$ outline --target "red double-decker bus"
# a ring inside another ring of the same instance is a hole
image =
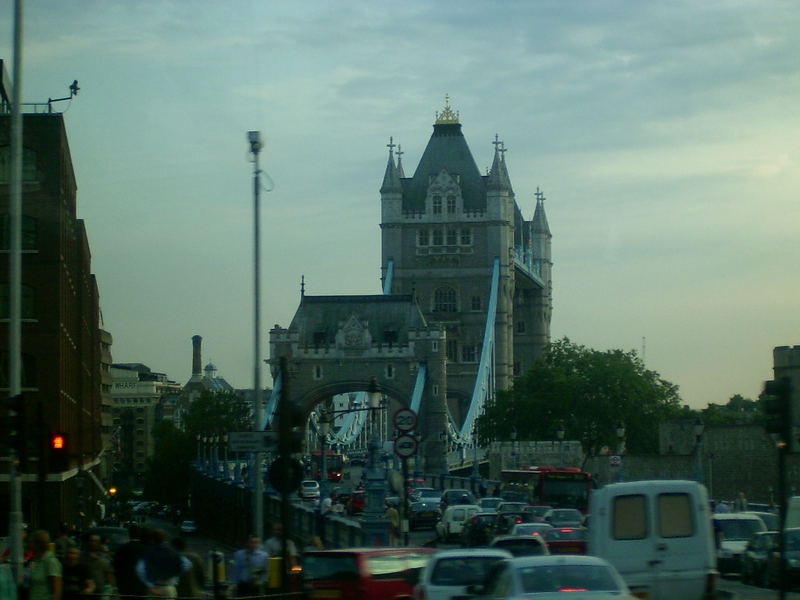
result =
[[[337,453],[329,449],[325,449],[325,460],[328,480],[332,482],[339,482],[342,477],[344,466],[344,458],[342,454]],[[319,450],[313,450],[311,454],[312,478],[320,481],[321,469],[321,454]]]
[[[590,473],[574,467],[532,466],[517,469],[501,471],[501,496],[509,500],[522,501],[535,505],[547,505],[557,508],[576,508],[585,513],[588,509],[590,492],[597,485]]]

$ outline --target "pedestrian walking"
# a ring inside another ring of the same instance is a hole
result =
[[[198,554],[187,550],[185,541],[179,537],[171,539],[171,545],[180,556],[188,559],[191,564],[191,568],[185,571],[180,575],[177,587],[178,598],[202,598],[204,594],[204,590],[206,581],[206,571],[204,562]]]
[[[263,594],[268,575],[268,564],[269,554],[262,546],[260,537],[254,535],[249,535],[245,548],[238,550],[233,556],[233,579],[236,586],[236,597],[259,596]]]
[[[386,510],[383,517],[390,522],[390,545],[395,546],[399,544],[400,520],[398,509],[392,504],[388,502],[386,504]]]
[[[31,548],[33,555],[29,562],[28,571],[28,600],[62,600],[62,566],[50,548],[50,538],[48,532],[43,530],[39,530],[34,532],[31,538]]]
[[[137,563],[135,571],[146,588],[147,595],[168,598],[177,598],[177,585],[181,574],[191,568],[191,564],[188,559],[182,557],[171,547],[166,542],[166,532],[162,529],[152,530],[151,542],[146,548],[142,557]]]
[[[66,556],[67,549],[74,547],[77,545],[74,539],[69,536],[70,530],[68,525],[63,522],[59,529],[59,531],[54,541],[55,554],[57,558],[63,562],[63,561]]]
[[[283,557],[284,531],[283,525],[279,522],[275,522],[272,527],[272,536],[265,541],[265,548],[270,556]],[[297,548],[293,540],[286,538],[286,546],[289,559],[289,568],[292,569],[299,566],[299,556]]]
[[[97,593],[102,594],[101,600],[108,600],[113,589],[116,585],[113,568],[111,562],[101,538],[99,534],[89,534],[86,538],[86,550],[81,553],[81,563],[85,565],[90,571],[91,577],[95,584]]]
[[[112,559],[112,566],[114,571],[118,593],[125,600],[131,600],[145,596],[147,592],[146,587],[136,573],[136,565],[143,556],[146,548],[146,536],[149,535],[149,530],[143,529],[136,525],[129,527],[130,541],[117,548]]]
[[[96,584],[92,578],[91,573],[88,567],[80,562],[81,554],[81,550],[76,546],[70,546],[66,550],[62,563],[63,563],[62,571],[63,589],[62,600],[88,600],[89,595],[94,593],[96,589]]]

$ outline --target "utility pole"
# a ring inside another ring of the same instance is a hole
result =
[[[21,108],[22,68],[22,42],[23,0],[14,0],[14,39],[12,104],[11,108],[10,189],[9,215],[10,224],[9,273],[9,331],[8,335],[9,353],[9,398],[18,397],[21,391],[21,260],[22,154],[23,126]],[[10,552],[11,564],[17,584],[21,584],[23,575],[21,478],[18,468],[17,448],[12,444],[10,451],[9,474],[10,509],[9,516]],[[25,439],[19,439],[19,445],[26,443]]]
[[[254,322],[253,327],[254,359],[254,384],[253,431],[259,431],[263,429],[263,406],[261,400],[261,355],[260,340],[261,330],[260,255],[260,180],[259,153],[262,147],[262,141],[259,131],[248,131],[248,138],[254,166],[253,171],[254,229]],[[253,507],[254,535],[264,538],[263,510],[263,498],[264,490],[263,475],[261,471],[263,452],[254,452],[253,457],[252,473],[253,481]]]

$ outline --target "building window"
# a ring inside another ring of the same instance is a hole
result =
[[[326,332],[314,332],[313,337],[313,342],[315,347],[322,346],[326,345]]]
[[[477,361],[477,357],[476,346],[472,345],[464,345],[462,348],[462,358],[463,362],[468,363],[473,363]]]
[[[438,228],[432,231],[432,246],[439,246],[443,245],[443,233],[442,229]]]
[[[394,365],[388,364],[390,365],[386,365],[385,371],[385,375],[387,379],[393,379],[395,374],[395,370],[393,366]]]
[[[429,233],[427,229],[420,229],[417,233],[417,242],[419,246],[428,246],[429,242]]]
[[[388,331],[383,331],[383,339],[384,343],[390,346],[398,343],[398,332],[395,330]]]
[[[37,246],[37,221],[35,218],[23,215],[21,218],[21,246],[22,250],[34,250]],[[0,217],[0,250],[10,250],[10,223],[8,214],[2,214]]]
[[[438,350],[438,342],[437,340],[433,340],[431,343],[431,348],[433,352],[439,351]]]
[[[21,319],[33,319],[36,317],[35,304],[35,296],[33,288],[23,284],[21,287]],[[10,296],[9,285],[3,282],[0,286],[0,319],[8,319],[10,308]]]
[[[320,365],[315,365],[314,368],[314,379],[321,379],[323,375],[323,373],[322,369]]]
[[[525,333],[526,329],[525,321],[518,321],[517,324],[517,333],[521,334]]]
[[[519,361],[515,361],[514,363],[513,370],[513,375],[518,377],[521,373],[521,367]]]
[[[455,195],[448,195],[447,198],[447,210],[448,214],[454,214],[456,211],[456,199]]]
[[[23,148],[22,182],[33,182],[37,181],[36,170],[36,153],[32,150],[28,148]],[[2,146],[0,149],[0,183],[8,183],[10,171],[10,146]]]
[[[447,340],[447,357],[448,361],[452,362],[456,362],[458,357],[458,345],[456,340]]]
[[[477,311],[482,310],[482,299],[480,295],[473,295],[471,299],[471,309]]]
[[[434,215],[438,215],[442,214],[442,199],[440,195],[434,195],[432,198],[432,211]]]
[[[450,228],[446,229],[446,238],[448,246],[453,246],[457,245],[457,230]]]
[[[456,294],[455,289],[448,287],[437,288],[434,294],[434,312],[456,312]]]
[[[460,244],[466,246],[472,245],[472,230],[467,228],[461,229],[460,234],[461,239]]]

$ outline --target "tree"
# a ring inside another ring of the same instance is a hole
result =
[[[730,398],[727,404],[723,405],[711,403],[701,411],[701,417],[706,425],[737,424],[759,424],[763,422],[763,415],[759,407],[759,402],[745,398],[738,394]]]
[[[154,450],[152,457],[148,459],[145,477],[145,495],[162,503],[178,506],[184,505],[189,484],[191,464],[197,453],[197,436],[222,435],[231,431],[243,431],[252,429],[250,404],[242,397],[232,392],[221,392],[205,391],[189,406],[184,418],[184,430],[178,429],[172,422],[162,421],[153,428]]]
[[[618,444],[616,429],[618,424],[624,424],[627,448],[638,453],[657,452],[659,422],[668,418],[681,418],[693,413],[687,406],[682,408],[677,386],[662,379],[657,372],[646,369],[636,352],[617,350],[599,351],[572,343],[567,337],[549,344],[542,356],[526,374],[516,380],[511,390],[500,392],[478,420],[478,435],[483,443],[499,439],[509,439],[509,432],[515,428],[518,440],[556,439],[555,432],[562,424],[567,438],[579,440],[587,457],[596,454],[603,447],[615,448]]]

